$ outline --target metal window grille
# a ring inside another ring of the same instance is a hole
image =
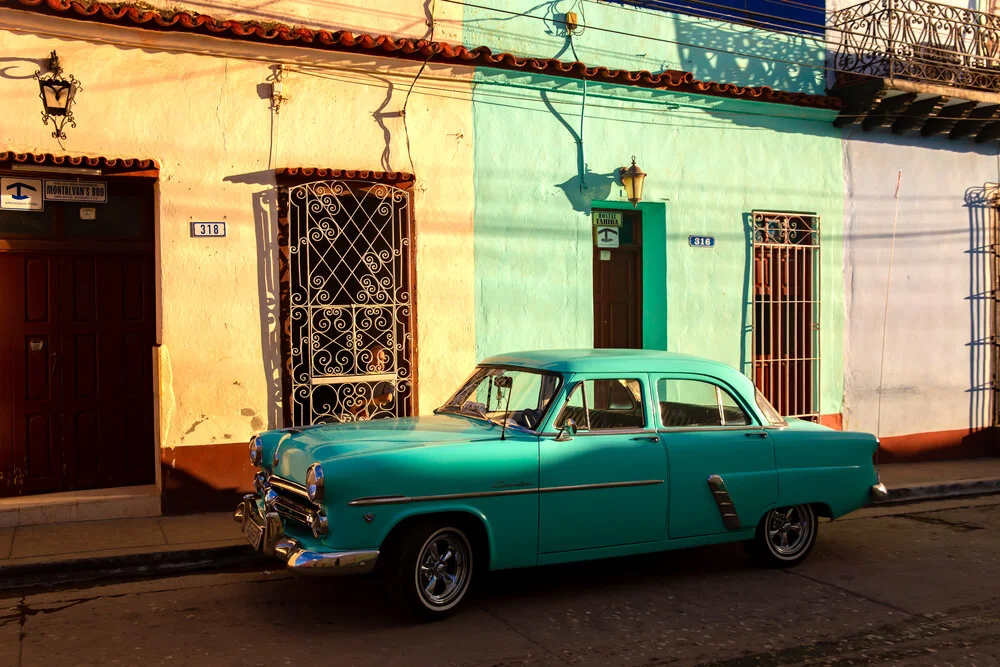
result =
[[[754,279],[752,333],[752,379],[763,394],[783,415],[817,421],[820,414],[820,218],[812,214],[785,212],[752,211],[752,238],[754,265]]]
[[[295,425],[406,416],[413,412],[413,348],[412,275],[410,193],[386,184],[351,181],[322,181],[287,188],[288,251],[287,266],[287,342],[291,423]]]

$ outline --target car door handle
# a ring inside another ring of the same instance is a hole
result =
[[[630,440],[635,441],[651,441],[655,442],[659,441],[659,436],[655,435],[646,435],[642,436],[637,436],[630,439]]]
[[[745,433],[745,437],[752,438],[756,437],[757,438],[766,438],[767,436],[766,432],[762,431],[757,432],[749,432]]]

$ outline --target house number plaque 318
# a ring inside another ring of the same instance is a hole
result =
[[[191,237],[226,237],[226,222],[191,222]]]

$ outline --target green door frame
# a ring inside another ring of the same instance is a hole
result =
[[[666,207],[665,203],[652,203],[640,202],[636,208],[642,215],[642,302],[643,306],[642,319],[642,345],[644,349],[659,350],[667,350],[668,339],[667,332],[667,286]],[[634,206],[630,202],[593,200],[591,209],[632,210]]]

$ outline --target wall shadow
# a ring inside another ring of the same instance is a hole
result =
[[[741,311],[741,324],[740,369],[743,374],[752,379],[754,378],[753,367],[754,360],[747,348],[752,346],[753,326],[752,321],[748,315],[754,307],[754,295],[751,289],[750,278],[752,271],[753,247],[753,224],[752,213],[745,212],[742,217],[743,221],[744,241],[744,268],[742,289],[743,301]]]
[[[278,204],[278,192],[274,184],[274,171],[264,171],[226,177],[227,182],[271,186],[267,189],[253,193],[251,203],[254,219],[256,247],[255,261],[258,287],[258,302],[260,318],[260,338],[263,361],[263,369],[267,391],[267,405],[265,419],[265,427],[257,430],[269,430],[282,427],[284,423],[281,354],[281,335],[278,280],[279,246],[277,228]]]
[[[997,197],[997,191],[981,186],[968,188],[965,192],[964,199],[969,219],[969,247],[967,251],[969,270],[969,294],[967,298],[969,306],[969,387],[967,391],[969,398],[969,429],[978,430],[995,425],[997,405],[997,389],[995,385],[996,340],[995,321],[995,296],[992,283],[995,274],[997,258],[992,246],[995,242],[992,231],[1000,204]]]

